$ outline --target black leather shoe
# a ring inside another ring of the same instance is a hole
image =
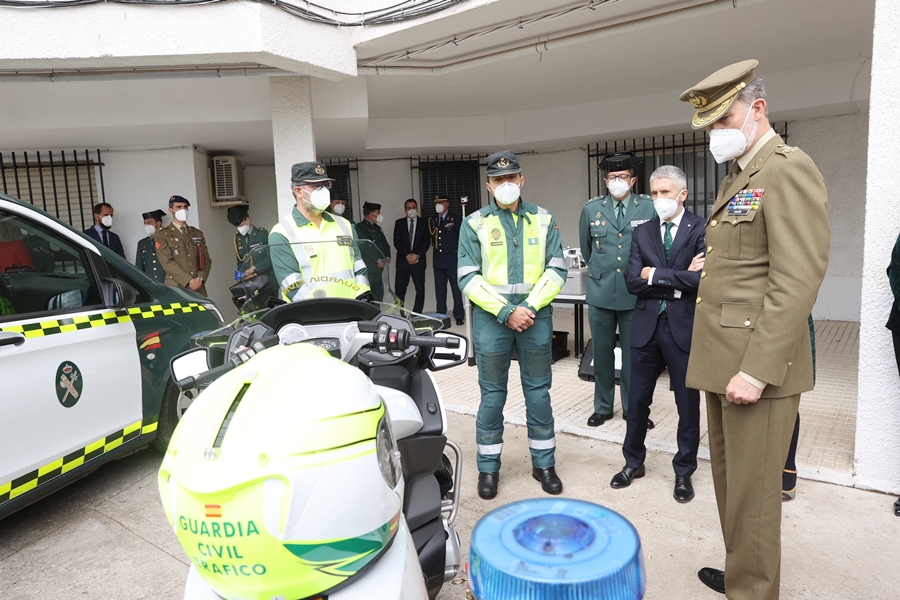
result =
[[[478,491],[478,495],[483,499],[493,499],[497,494],[499,476],[499,472],[479,472],[477,489]]]
[[[462,319],[457,319],[456,321],[456,325],[459,326],[461,326],[465,324],[465,321]]]
[[[699,580],[718,593],[725,594],[725,582],[724,571],[712,568],[704,567],[698,573]]]
[[[652,420],[648,418],[647,423],[647,430],[651,430],[655,428],[655,424]],[[627,420],[627,412],[623,412],[623,420]]]
[[[675,481],[674,491],[673,495],[677,502],[682,503],[690,502],[695,496],[690,476],[676,476]]]
[[[895,516],[896,516],[900,517],[900,498],[897,499],[893,504]]]
[[[645,467],[642,463],[636,470],[626,466],[618,473],[613,477],[610,483],[610,487],[617,489],[628,487],[631,483],[633,479],[640,478],[645,475]]]
[[[533,470],[533,478],[541,483],[542,490],[551,495],[558,495],[562,493],[563,485],[560,479],[555,472],[555,467],[552,467],[544,469],[535,467]]]
[[[612,419],[614,415],[610,414],[602,415],[598,413],[593,413],[591,417],[590,416],[586,424],[591,427],[596,427],[601,425],[608,420]]]

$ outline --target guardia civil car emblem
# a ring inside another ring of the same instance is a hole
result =
[[[83,386],[83,382],[80,371],[74,363],[67,361],[58,366],[56,377],[56,392],[58,399],[62,405],[67,408],[74,406],[81,397]]]

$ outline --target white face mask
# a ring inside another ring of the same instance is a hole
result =
[[[752,111],[752,105],[748,110],[744,123],[740,129],[714,129],[709,132],[710,141],[709,148],[717,163],[721,164],[738,157],[744,154],[749,144],[749,140],[754,137],[758,125],[758,121],[754,121],[754,126],[749,138],[742,132],[746,125]]]
[[[375,223],[380,225],[383,221],[383,215],[379,214],[380,215],[377,215]]]
[[[318,212],[321,212],[330,206],[331,199],[330,196],[330,190],[324,187],[322,187],[315,190],[309,194],[309,201],[313,209]]]
[[[517,184],[506,181],[496,188],[492,188],[494,196],[498,203],[504,206],[509,206],[518,200],[520,196],[520,188]]]
[[[443,203],[439,203],[435,205],[435,207],[436,213],[439,215],[444,213],[445,209],[444,205]]]
[[[177,220],[181,222],[186,222],[188,217],[188,209],[180,209],[175,212],[174,217]]]
[[[409,210],[408,210],[406,214],[407,214],[408,218],[413,219],[417,217],[418,213],[416,209],[411,209]]]
[[[101,218],[101,224],[107,228],[111,227],[113,222],[113,218],[111,215],[107,215]]]
[[[246,236],[250,229],[250,225],[242,225],[237,228],[237,229],[241,236]]]
[[[682,190],[677,194],[675,199],[661,197],[654,200],[654,207],[660,219],[664,221],[671,218],[676,215],[680,207],[677,198],[680,197]]]
[[[150,236],[153,235],[156,231],[156,227],[153,225],[149,225],[145,224],[145,231],[149,237]]]
[[[345,205],[342,203],[338,203],[332,209],[334,214],[338,215],[342,215],[345,211]]]
[[[618,198],[622,198],[626,196],[630,190],[631,186],[629,183],[617,178],[607,184],[608,189],[613,197]]]

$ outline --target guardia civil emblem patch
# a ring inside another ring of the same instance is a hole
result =
[[[73,362],[65,361],[57,368],[55,383],[56,394],[60,403],[67,408],[74,406],[81,397],[83,386],[83,381],[80,370]]]
[[[491,232],[491,237],[494,241],[499,240],[501,236],[501,232],[498,228],[494,228]]]

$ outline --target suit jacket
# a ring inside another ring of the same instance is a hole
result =
[[[414,236],[415,240],[409,240],[408,223],[408,218],[404,217],[396,220],[393,233],[393,243],[398,255],[397,259],[406,262],[406,256],[411,253],[419,255],[419,262],[416,266],[422,268],[426,267],[426,254],[430,244],[430,240],[428,234],[426,220],[420,217],[417,221]]]
[[[582,255],[588,266],[588,277],[586,289],[586,303],[600,308],[614,310],[633,310],[636,298],[629,293],[625,284],[624,275],[631,246],[633,229],[657,216],[650,196],[633,194],[624,200],[626,204],[622,227],[618,227],[615,212],[615,200],[609,195],[591,199],[583,208],[579,225],[579,238]]]
[[[685,352],[690,352],[694,313],[698,286],[700,282],[700,272],[687,270],[694,256],[706,250],[703,218],[685,210],[675,236],[669,258],[666,259],[661,233],[661,223],[658,216],[634,229],[631,250],[625,274],[626,285],[629,292],[637,297],[632,323],[630,342],[631,347],[641,348],[647,344],[655,331],[662,301],[666,300],[666,309],[672,334],[678,346]],[[640,275],[644,267],[655,267],[652,286]],[[681,292],[680,298],[674,298],[674,289]]]
[[[443,269],[456,269],[459,238],[459,228],[463,220],[458,216],[449,212],[442,221],[439,216],[432,216],[427,220],[430,239],[433,246],[433,267]]]
[[[109,249],[110,249],[118,254],[123,258],[125,258],[124,248],[118,235],[111,231],[107,231],[109,238]],[[101,245],[104,245],[100,235],[93,226],[83,231],[84,233],[96,241]]]
[[[827,267],[830,245],[830,229],[824,180],[811,159],[799,149],[786,146],[778,135],[762,145],[744,170],[730,174],[721,185],[707,225],[707,257],[697,296],[692,348],[687,375],[687,387],[723,394],[730,379],[741,370],[767,383],[761,397],[782,398],[813,389],[812,353],[807,321]]]

